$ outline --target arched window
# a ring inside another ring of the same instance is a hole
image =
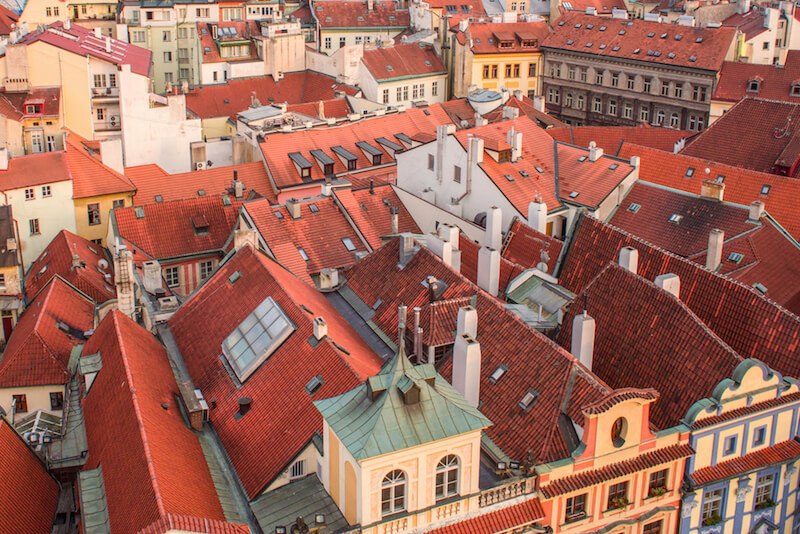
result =
[[[381,505],[381,509],[382,517],[407,510],[406,509],[406,486],[407,482],[405,473],[400,470],[393,470],[384,477],[382,482]]]
[[[665,114],[664,111],[658,111],[656,115],[656,124],[660,126],[663,126],[665,118]]]
[[[436,497],[436,502],[458,494],[459,472],[459,460],[457,456],[453,455],[447,455],[439,461],[436,470],[436,483],[435,487]]]

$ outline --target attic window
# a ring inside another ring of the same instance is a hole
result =
[[[716,182],[719,183],[724,183],[725,179],[725,175],[718,175],[716,178]]]
[[[614,163],[609,166],[609,170],[616,170],[619,166],[618,164]]]
[[[360,141],[355,144],[359,148],[364,152],[367,157],[371,157],[373,165],[380,165],[381,163],[382,151],[366,142]]]
[[[727,260],[733,263],[738,264],[744,259],[744,254],[736,252],[731,252],[728,257]]]
[[[623,36],[624,36],[626,32],[624,31],[626,30],[619,30],[618,35]]]
[[[790,96],[800,96],[800,84],[792,84],[790,92]]]
[[[136,207],[135,210],[135,215],[137,219],[143,219],[145,215],[144,213],[144,209],[141,207]]]
[[[206,193],[204,189],[198,189],[197,191],[197,195],[201,197],[204,196],[205,196]]]
[[[531,407],[539,397],[540,395],[536,390],[530,389],[518,404],[520,408],[526,411],[530,409]]]
[[[703,42],[703,37],[698,37],[695,42],[699,44]]]
[[[693,175],[695,171],[696,170],[692,167],[688,167],[685,174],[686,177],[691,178]]]
[[[308,262],[309,260],[309,258],[306,252],[302,247],[298,247],[298,251],[304,261]]]
[[[521,176],[526,178],[529,177],[529,173],[528,172],[524,170],[520,170],[519,173]]]
[[[577,191],[573,191],[569,193],[569,197],[573,199],[578,197],[580,193]]]
[[[571,45],[574,44],[574,40],[571,39],[566,42],[567,45]]]
[[[356,250],[356,247],[351,239],[347,237],[346,237],[341,240],[347,250],[351,252]]]
[[[291,334],[296,328],[272,297],[267,297],[243,320],[223,342],[221,346],[224,356],[239,380],[243,383]]]
[[[496,384],[508,370],[508,366],[506,364],[502,364],[489,376],[489,383]]]
[[[670,59],[674,59],[676,57],[675,53],[670,52],[667,57]]]
[[[689,61],[692,62],[696,62],[697,58],[697,57],[693,55],[689,57]]]
[[[632,203],[628,206],[627,210],[633,213],[637,213],[640,209],[641,207],[642,206],[636,203]]]
[[[159,194],[160,195],[155,195],[154,199],[156,203],[162,203],[163,201],[163,196]]]
[[[585,45],[586,48],[591,48],[593,43],[591,42],[587,42]]]
[[[498,48],[503,49],[508,49],[513,47],[513,41],[500,41],[498,45]]]
[[[538,40],[527,39],[523,39],[525,40],[522,40],[522,45],[523,47],[527,47],[534,48],[538,46]]]
[[[598,30],[602,32],[606,30],[606,26],[600,26]]]
[[[680,34],[678,34],[674,36],[674,39],[677,41],[681,41],[682,39],[682,35]]]
[[[635,50],[634,48],[633,54],[639,54],[641,50],[640,48],[636,48]]]
[[[514,177],[509,174],[504,174],[505,179],[510,182],[514,182]]]
[[[283,213],[279,211],[275,211],[274,213],[277,219],[279,220],[283,220],[284,218]]]
[[[748,81],[748,83],[746,91],[748,92],[752,92],[756,93],[759,92],[760,86],[760,81],[756,79],[752,79]]]
[[[578,158],[578,162],[583,162],[587,160],[587,156],[581,156]]]
[[[601,44],[600,43],[599,48],[602,50],[606,48],[608,46],[605,44]]]
[[[618,46],[614,46],[612,49],[612,51],[616,52],[620,50],[620,47]]]
[[[668,35],[666,32],[664,33],[662,33],[660,37],[662,38],[660,39],[666,39]]]
[[[678,224],[682,221],[683,217],[683,215],[676,214],[672,214],[669,218],[669,222],[676,224]]]
[[[297,152],[293,152],[288,154],[289,157],[292,161],[300,174],[300,176],[304,181],[310,179],[311,175],[311,164],[301,153]]]
[[[230,197],[226,194],[223,194],[222,197],[222,202],[224,206],[231,206],[232,204]]]
[[[194,231],[196,235],[208,235],[209,231],[209,223],[204,215],[199,215],[191,217],[191,221]]]
[[[309,203],[309,208],[310,212],[314,214],[319,213],[320,210],[319,209],[317,205],[313,203],[311,203],[310,205]]]
[[[760,194],[765,196],[768,195],[771,189],[771,185],[767,184],[764,184],[761,189]]]
[[[538,173],[543,174],[544,172],[544,170],[539,166],[534,166],[535,169]]]
[[[308,382],[305,386],[305,390],[309,395],[313,395],[324,383],[323,379],[321,375],[316,375],[308,381]]]
[[[358,158],[352,153],[343,147],[341,146],[335,146],[330,149],[346,163],[348,171],[356,170],[356,166]]]
[[[753,284],[753,287],[763,295],[767,294],[767,287],[762,284],[758,282]]]
[[[587,24],[586,29],[590,29],[589,30],[593,29],[594,25],[592,24]]]
[[[655,33],[653,32],[649,32],[647,35],[648,38],[651,38],[655,36]]]

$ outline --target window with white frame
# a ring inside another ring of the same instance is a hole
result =
[[[29,225],[30,235],[38,235],[42,232],[40,232],[40,227],[39,220],[38,218],[36,219],[29,219]]]
[[[770,507],[774,505],[773,497],[775,482],[775,477],[774,473],[760,475],[757,479],[755,491],[755,503],[756,509],[760,509]]]
[[[642,122],[648,122],[650,113],[649,112],[649,108],[643,106],[643,107],[640,108],[639,116],[639,120]]]
[[[389,89],[383,89],[382,92],[382,101],[384,104],[388,104],[389,102],[390,97],[389,96]]]
[[[200,262],[199,267],[200,280],[204,280],[208,278],[211,274],[213,270],[213,260],[206,261]]]
[[[459,472],[459,460],[457,456],[453,455],[447,455],[439,461],[436,470],[436,476],[435,493],[436,501],[442,500],[458,494]]]
[[[676,113],[672,113],[670,119],[670,127],[674,128],[678,128],[679,126],[680,118],[678,114]]]
[[[431,85],[431,96],[435,97],[438,96],[438,81],[433,81]]]
[[[180,286],[179,267],[175,266],[163,268],[163,273],[168,287],[172,288]]]
[[[601,113],[602,111],[602,101],[600,97],[594,97],[592,111],[596,113]]]
[[[26,188],[24,192],[26,201],[34,200],[35,198],[35,192],[33,188]]]
[[[702,509],[702,522],[704,526],[718,524],[722,519],[721,515],[723,496],[723,490],[721,488],[705,492]]]
[[[400,470],[393,470],[383,478],[381,486],[381,512],[382,516],[386,516],[404,511],[406,510],[406,497],[407,481],[405,473]]]
[[[623,113],[623,117],[626,119],[632,119],[633,117],[633,108],[632,104],[628,103],[624,103]]]

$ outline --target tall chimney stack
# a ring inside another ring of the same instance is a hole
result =
[[[472,338],[477,338],[477,323],[478,319],[477,310],[471,306],[464,306],[459,309],[457,320],[457,336],[466,335]]]
[[[571,342],[571,353],[585,366],[591,370],[592,366],[596,325],[594,319],[584,310],[582,314],[577,314],[573,320]]]
[[[638,268],[638,250],[632,247],[623,247],[619,253],[619,265],[634,274],[637,274]]]
[[[498,296],[499,290],[500,262],[500,254],[498,250],[490,247],[483,247],[479,250],[478,261],[477,283],[479,287],[494,296]]]
[[[717,270],[721,264],[724,240],[724,231],[719,229],[712,229],[709,234],[706,262],[706,268],[713,271]]]
[[[493,206],[487,211],[486,222],[486,230],[485,245],[494,249],[500,250],[502,246],[502,213],[499,207]]]
[[[542,234],[546,234],[547,226],[547,205],[542,201],[541,197],[537,195],[536,199],[528,205],[528,225]]]
[[[471,406],[477,407],[479,403],[480,385],[481,357],[480,343],[465,333],[456,337],[453,354],[453,368],[452,373],[454,389],[460,393]]]
[[[393,236],[399,233],[399,209],[393,206],[390,208],[391,222],[391,232]]]

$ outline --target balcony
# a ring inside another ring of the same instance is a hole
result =
[[[119,87],[96,87],[92,89],[92,100],[97,102],[108,101],[114,101],[119,100]]]
[[[121,124],[119,118],[115,116],[114,120],[103,120],[94,122],[94,132],[112,132],[121,130]]]
[[[479,496],[479,506],[482,508],[534,492],[534,477],[515,480],[507,483],[481,492]]]

